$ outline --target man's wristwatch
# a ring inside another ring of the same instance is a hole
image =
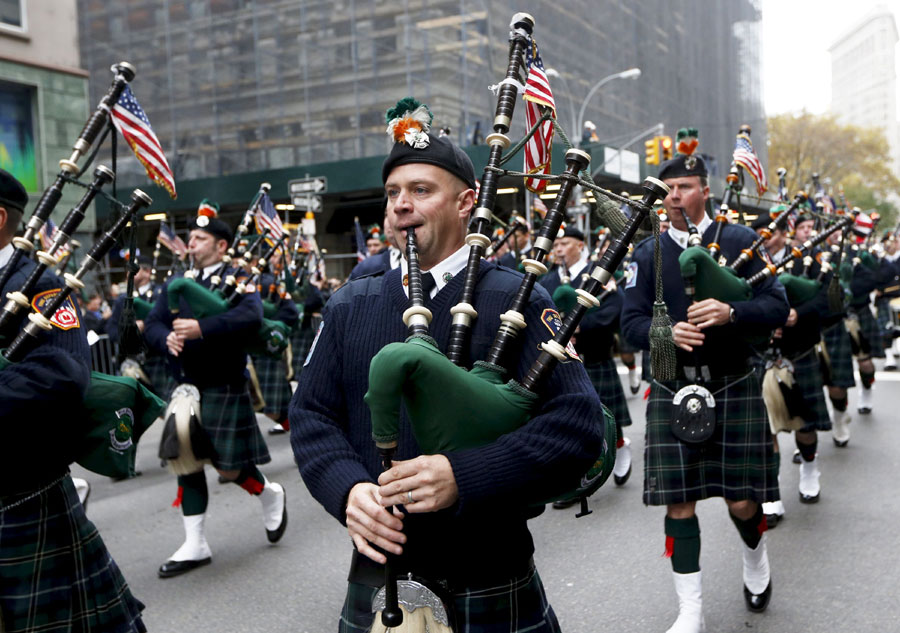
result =
[[[736,313],[734,308],[730,306],[729,317],[729,322],[731,323],[735,323],[736,321]]]

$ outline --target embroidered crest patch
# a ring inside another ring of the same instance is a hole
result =
[[[562,320],[559,314],[555,309],[547,308],[542,312],[541,321],[554,337],[555,337],[562,327]],[[570,339],[565,348],[568,356],[574,360],[581,361]]]
[[[638,263],[633,261],[627,266],[625,271],[626,283],[625,287],[626,289],[635,287],[637,281],[638,269]]]
[[[63,330],[67,330],[80,327],[80,323],[76,308],[70,295],[57,310],[50,320],[53,325],[58,328]],[[32,308],[38,312],[42,312],[43,308],[62,290],[58,289],[52,289],[40,293],[35,296],[32,301]]]

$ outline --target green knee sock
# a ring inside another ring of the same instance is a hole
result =
[[[742,539],[747,546],[751,549],[756,549],[761,539],[762,535],[766,530],[766,524],[761,505],[762,504],[758,504],[755,514],[749,519],[745,520],[738,518],[729,512],[729,516],[737,528]]]
[[[675,519],[665,516],[666,556],[671,557],[673,571],[682,574],[700,572],[700,529],[696,515],[686,519]]]
[[[190,516],[202,514],[206,512],[208,505],[208,490],[204,471],[187,475],[181,475],[177,477],[179,488],[179,496],[184,516]]]

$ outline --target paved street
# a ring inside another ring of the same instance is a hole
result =
[[[161,426],[158,422],[143,439],[137,460],[142,476],[117,484],[76,467],[72,471],[93,483],[88,516],[95,522],[135,593],[147,606],[144,619],[151,632],[270,633],[333,632],[343,598],[350,546],[346,531],[309,496],[295,468],[287,436],[268,438],[273,460],[262,471],[287,487],[290,523],[282,543],[271,547],[266,541],[259,504],[237,486],[217,484],[214,472],[207,469],[210,492],[208,535],[214,563],[176,579],[158,580],[155,569],[182,543],[181,511],[170,506],[176,492],[175,478],[159,465],[156,453]],[[697,506],[701,527],[706,622],[710,633],[743,631],[776,632],[900,631],[900,603],[897,599],[900,573],[900,497],[896,491],[900,442],[900,373],[877,373],[873,415],[856,415],[856,390],[851,390],[852,438],[847,449],[836,449],[828,434],[820,434],[822,498],[817,505],[800,505],[797,493],[798,467],[790,462],[794,441],[782,434],[782,492],[787,511],[784,521],[768,534],[774,593],[768,612],[758,615],[747,612],[742,598],[740,541],[721,501],[711,499]],[[641,504],[644,386],[629,402],[635,424],[626,430],[635,451],[634,477],[620,489],[610,482],[592,498],[593,515],[575,520],[575,510],[549,510],[531,523],[537,546],[536,561],[564,632],[572,633],[665,631],[677,613],[669,561],[661,557],[664,547],[663,508],[647,508]]]

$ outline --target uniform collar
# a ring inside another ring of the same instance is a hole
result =
[[[403,259],[402,252],[397,248],[390,246],[388,250],[388,253],[390,268],[392,270],[400,266]]]
[[[0,249],[0,269],[4,268],[10,260],[14,248],[11,243]]]
[[[205,279],[211,275],[218,271],[221,266],[221,261],[220,261],[203,268],[202,271],[201,279]]]
[[[683,249],[686,249],[688,244],[689,232],[679,230],[672,225],[666,231],[675,243]],[[703,235],[708,227],[714,222],[705,212],[703,218],[697,226],[700,235]]]
[[[576,279],[588,264],[588,255],[583,251],[580,257],[572,267],[568,268],[568,275],[570,279]],[[557,270],[561,281],[565,272],[565,270],[563,266],[559,266]]]
[[[468,245],[464,244],[454,253],[427,271],[432,273],[436,284],[430,295],[432,298],[439,292],[461,271],[466,267],[470,248]],[[400,266],[401,270],[401,279],[406,277],[408,269],[405,258],[401,258]],[[403,285],[404,291],[408,297],[408,287]]]

